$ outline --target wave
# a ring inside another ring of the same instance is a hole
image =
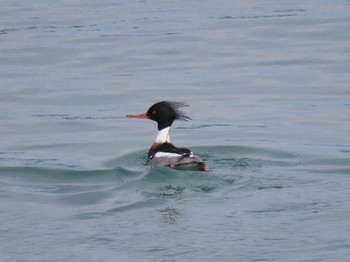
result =
[[[142,150],[130,153],[115,159],[109,160],[103,163],[100,169],[88,170],[74,168],[60,167],[30,166],[6,166],[0,167],[0,177],[31,183],[54,183],[58,182],[65,183],[75,182],[80,183],[97,183],[97,184],[113,182],[120,183],[131,180],[139,180],[143,182],[155,183],[170,180],[181,180],[196,179],[201,180],[213,177],[218,177],[228,173],[232,174],[244,171],[251,172],[255,172],[261,168],[286,167],[292,167],[300,165],[302,160],[300,155],[295,153],[286,151],[253,147],[233,146],[212,146],[208,147],[193,147],[192,149],[202,157],[210,168],[209,172],[186,171],[167,169],[169,168],[150,168],[145,166],[146,158],[146,151]]]
[[[326,174],[330,172],[337,174],[350,174],[349,162],[344,159],[324,159],[313,156],[307,156],[283,150],[243,146],[212,146],[210,147],[192,147],[194,151],[203,157],[210,168],[210,172],[176,170],[167,168],[152,168],[145,166],[146,150],[137,151],[103,163],[100,169],[87,170],[45,167],[36,166],[32,167],[24,166],[0,167],[0,194],[7,196],[14,195],[19,199],[37,201],[54,201],[61,204],[82,206],[89,205],[98,205],[97,211],[92,213],[79,213],[79,216],[86,218],[112,214],[119,212],[156,205],[168,200],[202,197],[210,194],[214,196],[233,195],[243,191],[272,190],[279,190],[287,187],[293,183],[301,183],[298,178],[302,175],[315,173]],[[105,209],[99,205],[109,203]]]

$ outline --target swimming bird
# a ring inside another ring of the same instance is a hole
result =
[[[150,119],[158,123],[158,133],[155,140],[148,151],[147,166],[158,166],[183,169],[187,169],[205,171],[208,169],[202,159],[187,148],[178,148],[173,145],[170,140],[170,130],[171,126],[175,120],[189,121],[191,118],[184,114],[180,109],[182,107],[189,106],[185,103],[179,102],[162,101],[154,104],[148,109],[146,113],[137,115],[127,115],[128,118]]]

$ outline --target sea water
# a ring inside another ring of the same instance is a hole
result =
[[[350,254],[350,193],[350,30],[350,1],[334,1],[142,1],[18,1],[0,2],[0,261],[348,261]],[[189,148],[205,160],[209,168],[209,173],[145,167],[147,149],[156,137],[156,123],[146,120],[127,119],[124,115],[143,113],[154,103],[163,100],[186,102],[191,106],[183,109],[193,120],[186,122],[175,122],[171,131],[171,138],[175,145]]]

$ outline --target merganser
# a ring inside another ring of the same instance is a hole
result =
[[[148,154],[147,165],[152,167],[157,166],[185,169],[193,169],[202,171],[206,171],[207,168],[202,159],[187,148],[177,148],[171,143],[169,134],[171,126],[175,120],[187,121],[191,118],[184,114],[179,108],[189,106],[185,103],[177,102],[162,101],[154,104],[148,109],[146,113],[137,115],[127,115],[128,118],[133,118],[150,119],[157,122],[158,126],[158,134],[154,142],[149,149]]]

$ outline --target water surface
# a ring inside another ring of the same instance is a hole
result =
[[[96,2],[87,0],[77,3],[69,1],[3,1],[0,5],[0,137],[0,236],[1,256],[4,261],[116,261],[195,261],[346,261],[350,254],[349,222],[350,128],[350,49],[350,1],[285,2],[277,1],[140,1]],[[193,121],[174,123],[171,135],[175,145],[189,147],[204,158],[211,172],[193,172],[145,167],[146,153],[156,134],[156,125],[150,121],[127,119],[124,115],[145,112],[150,105],[161,100],[183,101],[191,105],[186,111]]]

